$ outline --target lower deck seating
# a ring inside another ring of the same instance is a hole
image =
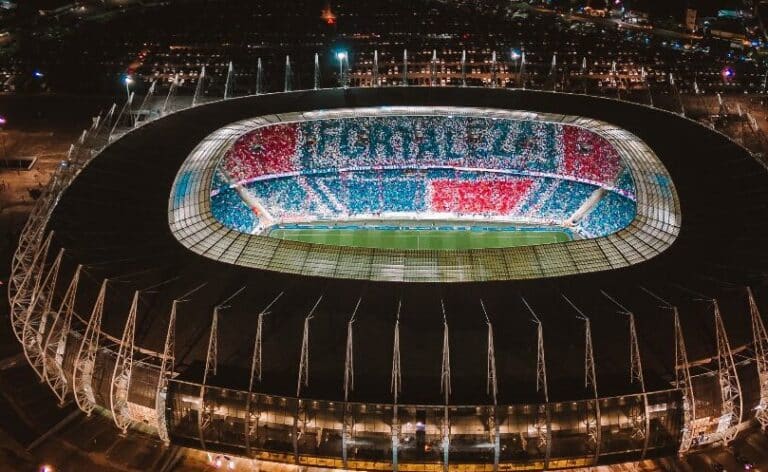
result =
[[[340,220],[358,215],[390,215],[396,219],[398,213],[408,214],[404,218],[412,218],[414,213],[437,215],[449,213],[452,218],[471,217],[475,219],[482,216],[546,224],[566,225],[600,187],[572,180],[477,171],[466,171],[438,169],[421,170],[407,169],[369,169],[361,171],[307,173],[253,181],[247,184],[247,191],[265,208],[276,223],[293,221]],[[631,222],[635,214],[635,201],[612,191],[603,191],[603,197],[588,210],[576,228],[578,232],[592,236],[610,233],[622,228]],[[257,223],[256,217],[247,205],[237,202],[240,198],[237,192],[224,186],[212,198],[214,216],[227,226],[240,230],[254,228]]]
[[[211,197],[211,208],[213,216],[219,221],[226,226],[245,233],[250,233],[257,227],[259,220],[253,211],[244,201],[240,196],[235,189],[227,187],[221,190],[215,195]]]
[[[628,226],[634,218],[636,210],[636,203],[628,198],[612,192],[606,192],[602,199],[578,222],[577,226],[580,232],[587,236],[591,237],[613,233]]]
[[[570,181],[550,179],[555,188],[551,195],[541,206],[538,215],[544,218],[558,220],[566,220],[572,216],[590,197],[597,188],[591,185]]]

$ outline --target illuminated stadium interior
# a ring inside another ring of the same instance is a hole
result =
[[[211,213],[205,225],[212,229],[219,225],[250,237],[248,245],[273,244],[276,239],[301,251],[319,246],[382,251],[455,251],[516,250],[552,243],[581,243],[605,240],[622,231],[654,233],[664,244],[654,246],[642,260],[652,257],[674,241],[680,218],[674,186],[668,174],[651,150],[631,134],[595,120],[535,113],[466,108],[390,107],[311,112],[292,115],[267,116],[239,122],[211,134],[192,154],[177,176],[171,201],[171,225],[177,235],[195,212]],[[579,272],[615,267],[616,260],[594,266],[575,267]],[[490,278],[527,278],[524,272]],[[257,266],[261,264],[246,261],[243,265]]]

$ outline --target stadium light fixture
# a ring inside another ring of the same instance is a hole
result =
[[[341,88],[346,86],[344,78],[344,63],[348,56],[347,51],[339,51],[335,54],[339,62],[339,80]]]
[[[126,88],[127,95],[130,99],[130,87],[134,82],[134,80],[132,76],[128,75],[126,75],[123,80],[124,83]]]

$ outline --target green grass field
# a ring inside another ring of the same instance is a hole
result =
[[[436,230],[389,230],[367,229],[326,229],[276,229],[269,232],[270,237],[319,244],[352,247],[390,249],[446,250],[499,248],[536,245],[563,242],[570,240],[568,233],[561,231],[474,231],[458,230],[454,231]]]

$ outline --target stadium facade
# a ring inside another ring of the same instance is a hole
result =
[[[14,258],[9,290],[13,328],[31,365],[62,402],[72,397],[84,412],[108,412],[119,429],[146,428],[172,444],[298,465],[369,470],[532,470],[590,466],[665,456],[731,440],[753,421],[768,425],[768,338],[756,303],[767,295],[762,277],[768,250],[755,235],[764,230],[767,172],[748,152],[724,136],[669,112],[586,96],[512,90],[401,87],[282,93],[226,100],[187,109],[147,123],[113,141],[109,122],[88,130],[55,175],[27,223]],[[255,125],[254,117],[292,117],[306,113],[379,109],[383,107],[456,107],[574,119],[613,139],[626,162],[647,163],[673,181],[675,193],[660,194],[635,173],[637,213],[629,227],[599,238],[497,251],[354,251],[262,237],[223,225],[209,210],[215,158]],[[179,168],[200,173],[182,193],[178,188]]]

